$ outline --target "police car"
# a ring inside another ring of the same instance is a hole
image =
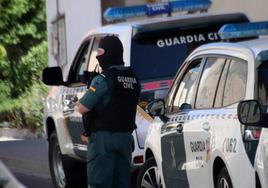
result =
[[[143,110],[147,103],[156,98],[164,98],[176,72],[187,55],[199,45],[220,40],[217,32],[220,27],[226,23],[248,22],[247,17],[243,14],[238,13],[232,14],[210,15],[206,13],[199,14],[193,14],[168,17],[159,17],[138,21],[119,23],[102,27],[89,32],[84,38],[70,67],[69,72],[66,78],[62,78],[62,72],[60,67],[54,67],[46,68],[43,73],[43,81],[48,85],[52,85],[50,92],[46,100],[45,107],[45,129],[49,143],[49,157],[50,167],[53,183],[58,187],[64,187],[73,181],[75,175],[74,174],[76,163],[73,159],[77,159],[81,161],[86,161],[86,153],[87,149],[86,145],[82,143],[80,136],[83,131],[83,127],[81,115],[77,111],[75,107],[75,103],[83,94],[87,90],[88,72],[101,72],[96,57],[99,42],[105,35],[117,35],[123,43],[124,51],[124,60],[126,66],[131,66],[140,80],[142,87],[142,92],[137,110],[136,123],[138,128],[133,132],[134,142],[134,150],[132,159],[133,171],[141,166],[143,163],[144,144],[148,128],[153,119]],[[143,15],[150,10],[150,14],[154,14],[154,9],[158,13],[159,7],[164,7],[160,13],[171,13],[175,11],[193,12],[207,9],[210,5],[210,1],[202,0],[197,0],[192,2],[184,1],[173,1],[169,3],[160,4],[156,4],[157,8],[156,10],[152,3],[148,6],[137,6],[121,8],[113,8],[108,10],[105,15],[107,19],[113,21],[120,20],[137,15]],[[167,12],[163,12],[166,8]]]
[[[268,75],[268,36],[252,39],[258,35],[268,35],[268,22],[259,22],[254,23],[228,24],[222,27],[219,32],[223,42],[206,44],[193,51],[187,58],[177,74],[165,102],[161,100],[155,100],[148,105],[148,111],[156,117],[148,132],[145,144],[145,162],[140,172],[138,180],[139,187],[160,187],[221,188],[239,188],[268,187],[268,159],[267,150],[268,132],[265,128],[261,133],[261,127],[267,127],[268,115],[259,115],[267,113]],[[240,37],[248,40],[235,43],[226,42],[233,37]]]

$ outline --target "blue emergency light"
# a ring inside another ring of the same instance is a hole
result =
[[[188,12],[203,11],[207,10],[210,6],[212,1],[208,0],[182,0],[180,1],[174,1],[166,2],[152,3],[145,5],[141,5],[122,7],[117,7],[109,8],[105,11],[104,16],[104,17],[107,21],[111,21],[122,20],[132,17],[145,16],[152,16],[162,14],[169,14],[173,12],[177,12],[188,11]]]
[[[268,33],[268,22],[264,22],[264,21],[262,22],[255,22],[247,23],[231,24],[227,24],[221,27],[219,31],[218,32],[219,36],[223,39],[241,38],[252,37],[262,35],[267,35]]]

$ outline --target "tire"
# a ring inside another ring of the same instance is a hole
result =
[[[141,168],[138,175],[137,182],[137,188],[162,188],[162,186],[160,174],[159,174],[157,165],[154,159],[152,158],[151,158],[145,162]]]
[[[229,175],[226,167],[223,167],[220,171],[218,175],[216,184],[216,188],[233,188],[233,187],[230,176]]]
[[[51,135],[49,141],[49,165],[52,181],[54,185],[55,188],[62,188],[81,187],[87,187],[86,168],[86,164],[78,161],[62,154],[60,148],[55,130]]]

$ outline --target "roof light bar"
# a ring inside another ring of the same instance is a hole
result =
[[[207,10],[210,6],[212,1],[208,0],[179,0],[181,1],[162,2],[156,3],[152,3],[145,5],[140,5],[123,7],[119,7],[109,8],[105,11],[104,16],[104,18],[108,21],[112,21],[121,20],[132,17],[145,16],[150,16],[162,14],[169,14],[173,12],[177,12],[188,11],[190,12],[201,11]]]
[[[219,31],[218,32],[219,36],[223,39],[241,38],[252,37],[262,35],[267,35],[268,33],[268,22],[251,22],[253,23],[249,23],[231,24],[227,24],[221,27]]]

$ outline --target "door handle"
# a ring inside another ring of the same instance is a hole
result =
[[[211,127],[210,126],[209,122],[206,122],[202,124],[202,129],[206,131],[209,131]]]
[[[178,133],[182,133],[183,129],[183,126],[180,122],[178,125],[177,123],[176,130]]]

